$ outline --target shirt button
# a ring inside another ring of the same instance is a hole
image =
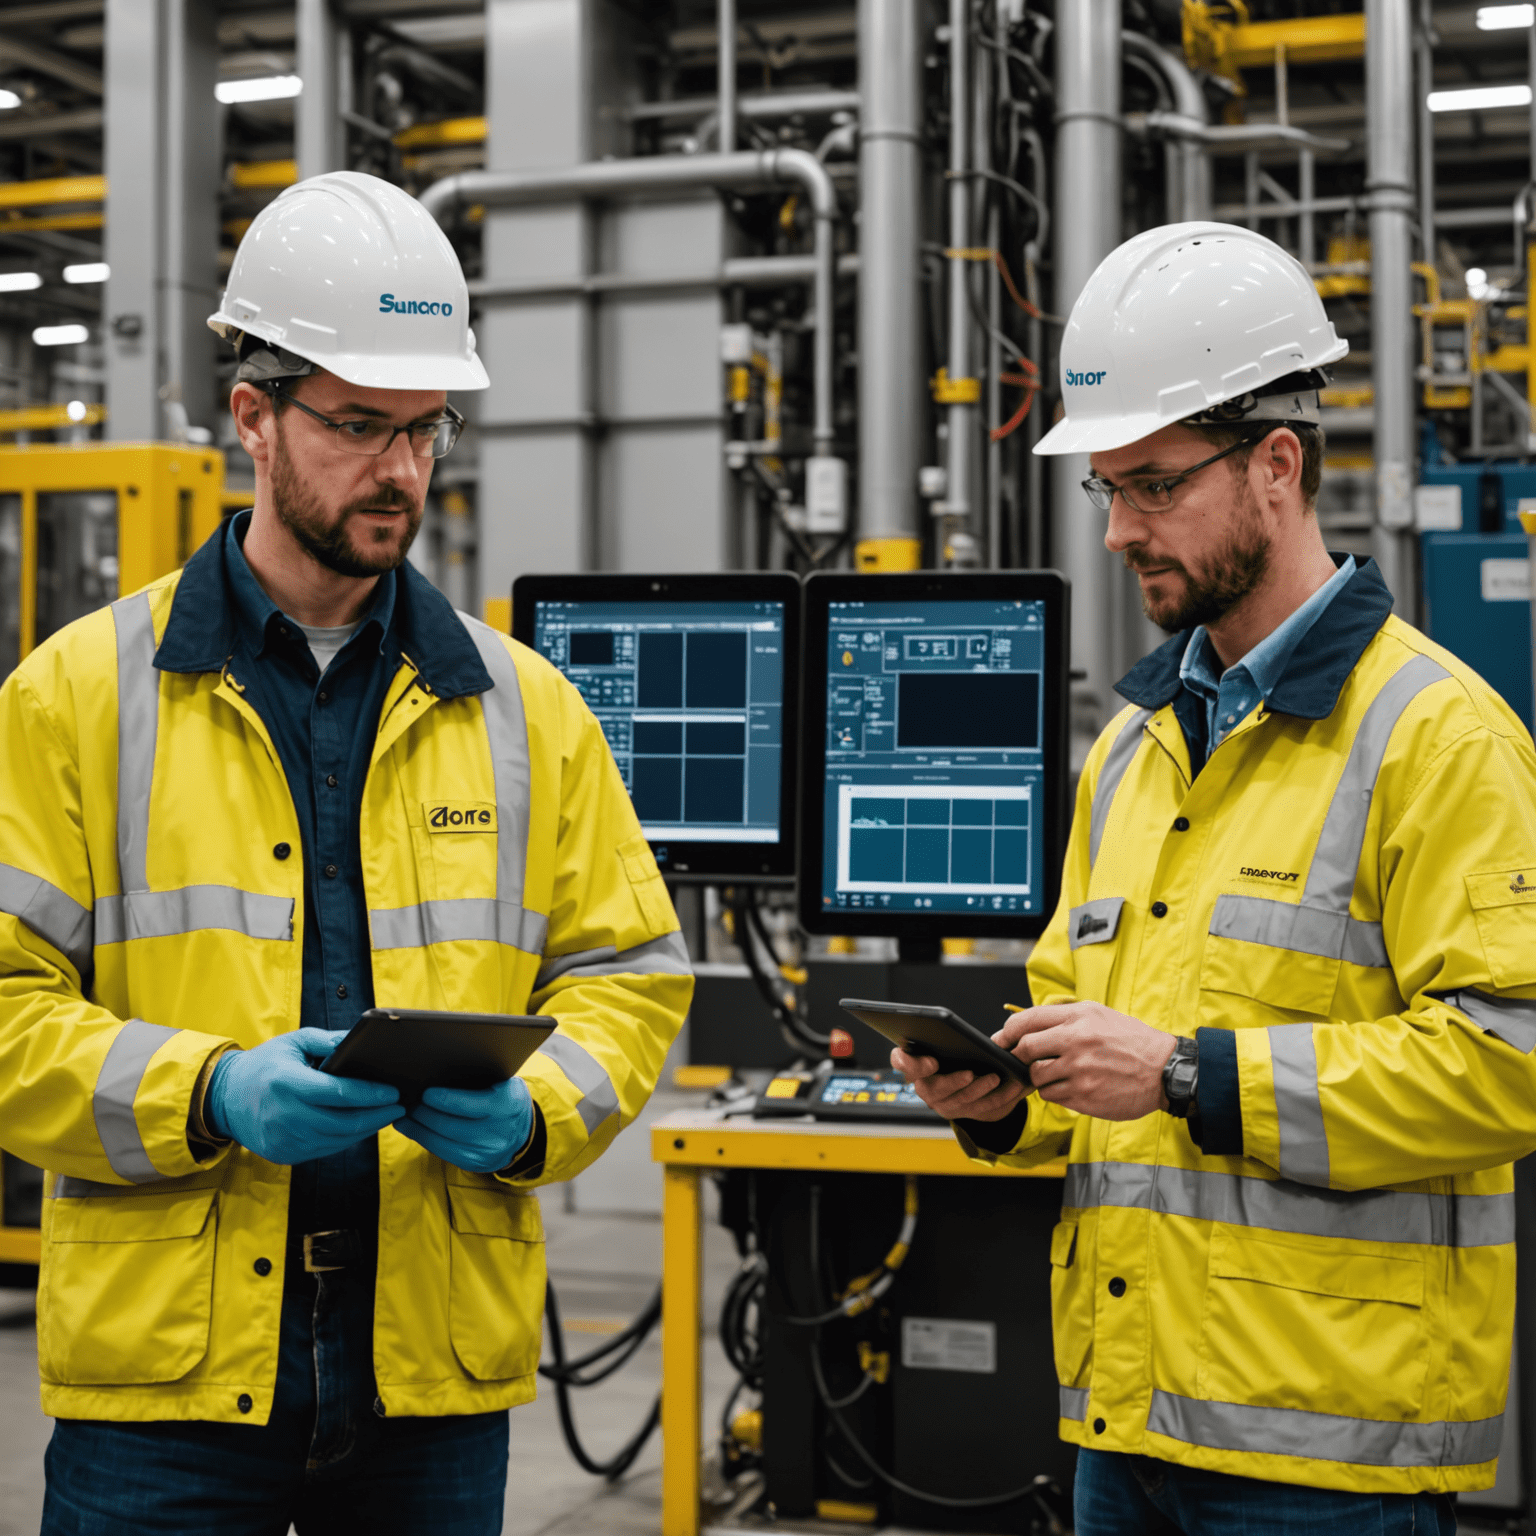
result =
[[[339,984],[336,989],[336,994],[339,999],[346,999],[348,995],[348,990],[346,984]]]
[[[1167,905],[1163,901],[1158,901],[1153,903],[1150,909],[1152,915],[1156,918],[1162,918],[1166,916],[1168,911]]]
[[[323,704],[328,702],[329,696],[328,692],[322,690],[318,694],[318,701]]]
[[[1094,1418],[1093,1425],[1094,1434],[1100,1434],[1104,1433],[1107,1427],[1106,1422],[1102,1417]]]
[[[1235,723],[1237,717],[1230,713],[1226,718],[1226,723],[1230,725]],[[324,694],[320,695],[324,700]]]
[[[289,844],[285,842],[280,842],[274,846],[273,851],[274,858],[280,861],[285,860],[290,856],[291,848]]]
[[[337,878],[339,872],[338,867],[334,864],[329,864],[324,867],[323,873],[325,877],[329,879],[333,879]]]
[[[337,787],[339,781],[335,774],[328,774],[326,781],[327,785],[332,788]]]
[[[241,1394],[237,1400],[237,1408],[243,1414],[247,1414],[251,1412],[253,1407],[253,1400],[249,1394]]]
[[[264,1277],[270,1274],[272,1267],[271,1261],[263,1256],[254,1261],[253,1267],[257,1275]]]
[[[1111,1295],[1117,1298],[1122,1297],[1125,1293],[1127,1288],[1125,1280],[1120,1277],[1114,1277],[1108,1283],[1108,1289]]]
[[[1190,826],[1188,818],[1181,816],[1175,819],[1173,826],[1174,830],[1178,832],[1184,832],[1188,830]]]

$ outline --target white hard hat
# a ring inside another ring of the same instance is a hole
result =
[[[275,378],[311,372],[316,366],[358,386],[423,390],[475,390],[490,384],[468,323],[468,289],[454,249],[433,218],[407,192],[379,178],[355,172],[334,172],[306,179],[285,190],[255,218],[237,250],[219,309],[207,324],[242,348],[242,378]],[[251,340],[272,345],[252,352]]]
[[[1222,223],[1190,222],[1151,228],[1118,247],[1096,269],[1073,307],[1062,341],[1060,357],[1064,415],[1035,446],[1036,454],[1090,453],[1120,448],[1175,422],[1319,421],[1316,390],[1327,381],[1326,366],[1345,356],[1349,345],[1337,336],[1307,270],[1276,243],[1247,229]]]

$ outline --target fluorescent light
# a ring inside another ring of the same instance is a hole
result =
[[[17,108],[23,103],[20,95],[7,89],[0,89],[0,110],[8,110]]]
[[[37,272],[14,272],[10,273],[0,273],[0,292],[18,292],[34,290],[42,286],[42,277]]]
[[[1484,86],[1429,92],[1428,107],[1431,112],[1460,111],[1520,107],[1529,107],[1531,100],[1531,87],[1524,83],[1516,85]]]
[[[1479,268],[1466,269],[1465,276],[1465,283],[1469,297],[1475,300],[1481,300],[1489,291],[1490,287],[1486,270]]]
[[[85,421],[87,409],[85,402],[78,400],[70,400],[66,406],[66,415],[71,422],[78,423]]]
[[[248,103],[293,98],[302,92],[302,80],[296,74],[225,81],[217,84],[215,90],[216,99],[223,104]]]
[[[89,330],[84,324],[64,324],[53,326],[42,326],[33,330],[32,337],[34,344],[41,346],[72,345],[82,343],[89,339]]]
[[[1513,4],[1485,5],[1477,7],[1476,24],[1480,30],[1498,30],[1531,27],[1536,17],[1536,4]]]
[[[109,275],[108,263],[103,262],[93,262],[67,265],[63,268],[63,276],[66,283],[75,284],[97,283],[106,281]]]

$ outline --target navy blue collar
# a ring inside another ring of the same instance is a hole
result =
[[[1267,700],[1269,710],[1307,719],[1323,719],[1333,712],[1343,684],[1392,610],[1393,600],[1373,559],[1359,560],[1357,570],[1297,646]],[[1182,689],[1180,667],[1192,633],[1193,629],[1182,631],[1143,659],[1115,685],[1117,692],[1139,707],[1158,710],[1175,701]],[[1334,556],[1337,565],[1344,557]]]
[[[392,594],[381,594],[368,618],[389,626],[391,600],[397,642],[434,693],[443,699],[488,692],[493,682],[468,632],[448,601],[407,561],[383,581],[392,583]],[[233,589],[226,563],[226,542],[236,539],[235,518],[230,519],[188,560],[174,595],[169,621],[154,660],[160,670],[179,673],[219,672],[234,651],[239,631],[239,597]],[[269,608],[261,613],[262,624],[278,611],[262,591]]]

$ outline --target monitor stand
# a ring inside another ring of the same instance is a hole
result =
[[[904,938],[898,939],[898,957],[901,964],[937,965],[942,961],[942,941],[938,939]]]

